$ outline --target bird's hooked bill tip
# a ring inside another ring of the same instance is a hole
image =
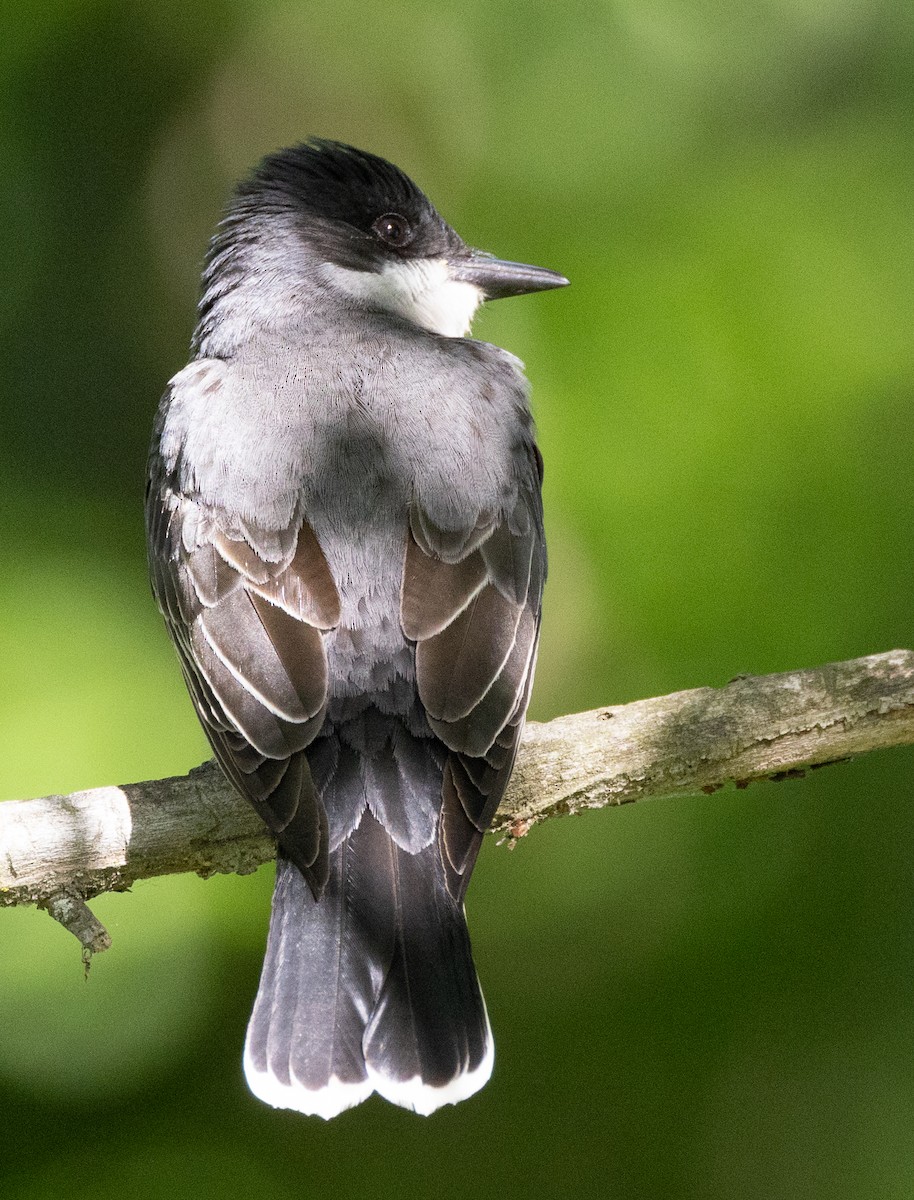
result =
[[[449,264],[451,277],[456,280],[469,283],[480,289],[487,300],[520,295],[567,286],[570,281],[558,273],[545,268],[498,259],[476,252],[466,257],[452,259]]]

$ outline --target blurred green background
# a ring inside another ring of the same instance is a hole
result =
[[[541,435],[552,564],[533,716],[539,717],[913,644],[914,8],[897,0],[616,0],[612,2],[280,3],[275,0],[4,0],[0,28],[0,395],[0,647],[3,748],[0,795],[8,799],[182,772],[208,755],[146,584],[140,500],[149,427],[163,384],[185,361],[204,246],[233,180],[267,151],[317,132],[383,153],[412,173],[471,243],[568,273],[570,290],[492,306],[475,329],[527,361]],[[5,1199],[283,1196],[458,1197],[586,1196],[664,1200],[909,1200],[914,1194],[914,756],[895,751],[817,773],[801,782],[599,813],[542,827],[513,851],[487,845],[469,896],[470,927],[499,1049],[493,1082],[473,1100],[425,1121],[374,1100],[329,1125],[261,1107],[244,1089],[239,1058],[265,934],[272,877],[159,880],[95,903],[116,942],[84,982],[76,942],[35,910],[0,911],[0,1193]]]

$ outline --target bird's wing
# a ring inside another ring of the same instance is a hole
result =
[[[322,551],[309,524],[297,516],[286,529],[265,531],[247,522],[222,520],[220,513],[174,488],[160,457],[153,456],[146,503],[152,589],[177,647],[191,697],[217,758],[230,780],[252,803],[318,893],[327,873],[327,821],[312,782],[304,751],[323,723],[327,691],[327,662],[321,633],[339,621],[339,596]]]
[[[449,750],[443,784],[440,848],[452,892],[462,898],[485,829],[491,821],[509,780],[528,702],[537,643],[546,560],[540,496],[541,460],[531,441],[513,508],[497,517],[482,514],[472,529],[446,530],[436,525],[418,503],[412,506],[402,588],[401,621],[405,635],[416,643],[417,688],[432,729]]]

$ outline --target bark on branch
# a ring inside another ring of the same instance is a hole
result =
[[[756,780],[794,778],[811,768],[879,748],[914,743],[914,651],[898,650],[817,668],[759,677],[738,677],[720,689],[703,688],[527,725],[512,783],[493,823],[493,833],[516,839],[545,818],[643,799],[709,794],[732,782],[739,789]],[[106,947],[107,935],[83,902],[103,891],[124,890],[141,878],[187,871],[248,873],[274,857],[275,847],[253,810],[232,791],[213,762],[208,762],[184,776],[0,804],[0,907],[32,903],[46,908],[81,940],[86,955]]]

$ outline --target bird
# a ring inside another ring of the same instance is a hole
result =
[[[339,142],[314,138],[268,156],[237,187],[208,248],[189,363],[170,380],[155,419],[146,489],[146,523],[152,589],[177,652],[190,697],[222,772],[277,839],[277,869],[263,969],[245,1041],[243,1067],[250,1090],[266,1104],[328,1119],[376,1094],[423,1115],[473,1095],[490,1077],[494,1054],[490,1025],[471,953],[463,900],[482,839],[508,784],[529,702],[546,570],[541,493],[542,470],[522,363],[507,351],[467,336],[482,302],[565,286],[569,280],[554,271],[495,258],[466,244],[409,176],[385,159]]]

